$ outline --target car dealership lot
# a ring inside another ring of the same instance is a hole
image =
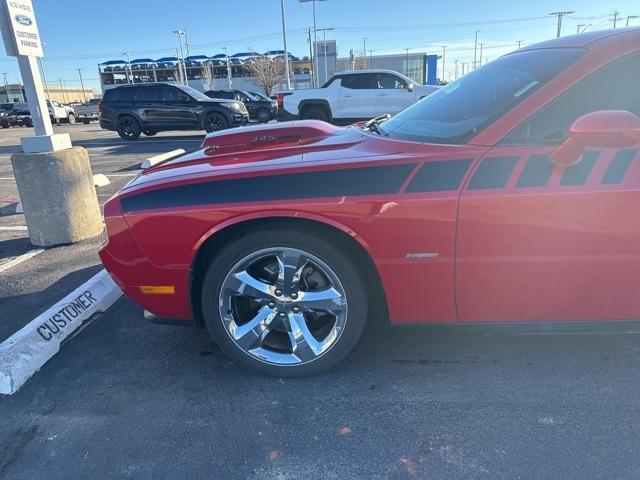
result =
[[[318,377],[290,381],[262,376],[238,368],[222,355],[205,332],[187,328],[150,325],[143,320],[140,309],[124,298],[82,330],[14,396],[0,398],[0,478],[138,477],[273,478],[636,478],[640,472],[635,449],[640,437],[636,424],[640,419],[640,335],[633,333],[593,333],[553,335],[471,333],[418,328],[370,326],[354,354],[334,371]],[[101,268],[96,252],[102,238],[74,245],[49,249],[0,274],[0,340],[67,294]],[[113,183],[97,190],[101,204],[138,171],[142,159],[177,148],[195,149],[203,135],[162,134],[128,143],[92,124],[55,127],[57,132],[70,132],[74,143],[88,148],[94,173],[105,173]],[[23,230],[24,216],[8,214],[16,193],[9,160],[10,153],[19,149],[19,138],[31,129],[17,128],[2,131],[0,147],[0,210],[0,258],[14,258],[32,249]]]

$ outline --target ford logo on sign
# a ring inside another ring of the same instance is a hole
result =
[[[32,21],[28,16],[22,15],[16,15],[15,18],[16,21],[22,25],[27,26],[28,26],[32,25]]]

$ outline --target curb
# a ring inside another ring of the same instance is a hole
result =
[[[103,269],[82,285],[30,322],[24,327],[0,344],[0,394],[10,395],[14,393],[51,358],[59,351],[62,343],[88,320],[95,315],[106,311],[122,294],[107,272]]]

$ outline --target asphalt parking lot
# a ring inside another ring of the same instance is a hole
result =
[[[640,409],[640,335],[628,332],[567,334],[481,333],[370,325],[354,354],[335,371],[313,378],[290,380],[266,377],[240,369],[221,354],[203,330],[146,324],[140,309],[124,298],[78,333],[17,394],[0,398],[0,478],[240,478],[245,479],[580,478],[639,478],[640,472],[638,457]],[[99,270],[97,251],[101,238],[75,245],[48,250],[0,274],[0,341]],[[195,149],[203,136],[166,134],[127,143],[94,124],[55,127],[58,132],[70,132],[74,143],[88,148],[94,173],[107,173],[113,184],[98,190],[101,203],[138,171],[140,162],[149,156],[177,148]],[[29,129],[9,129],[0,134],[0,209],[0,259],[30,248],[24,230],[7,228],[24,226],[23,216],[9,213],[16,194],[9,157]]]

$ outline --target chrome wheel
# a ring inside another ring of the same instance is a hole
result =
[[[238,348],[251,357],[263,363],[282,365],[299,365],[311,362],[323,355],[337,343],[347,323],[347,300],[343,286],[334,271],[323,261],[311,254],[295,248],[273,247],[255,252],[241,259],[230,271],[222,283],[218,302],[219,314],[226,332]]]

